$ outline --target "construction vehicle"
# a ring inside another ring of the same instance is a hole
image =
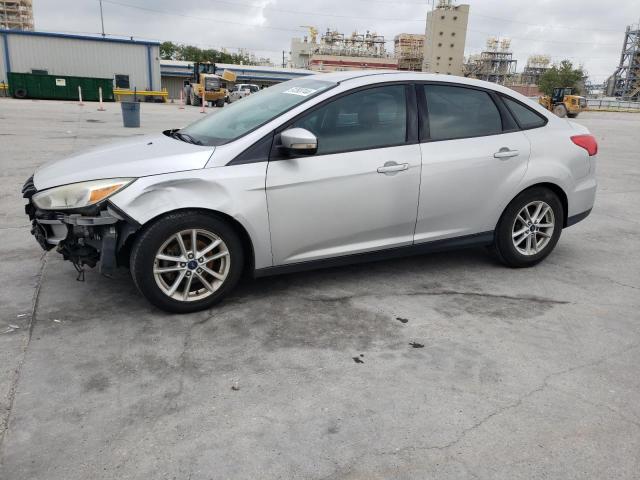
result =
[[[221,76],[216,74],[216,65],[213,63],[195,62],[193,66],[192,78],[184,86],[185,103],[188,105],[200,106],[204,97],[204,101],[208,104],[223,107],[228,98],[227,82],[236,82],[236,74],[225,69]]]
[[[544,96],[540,97],[539,102],[541,105],[558,116],[563,118],[566,117],[573,118],[577,117],[579,113],[585,109],[587,105],[586,100],[584,97],[572,94],[572,89],[568,87],[555,87],[551,96]]]

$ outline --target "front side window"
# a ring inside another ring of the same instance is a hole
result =
[[[513,114],[521,128],[526,129],[536,128],[544,126],[546,123],[546,119],[532,110],[516,101],[509,98],[510,97],[503,96],[502,98],[510,111]]]
[[[483,91],[464,87],[441,85],[423,85],[426,98],[428,115],[429,135],[431,140],[443,140],[492,135],[502,133],[502,123],[500,114],[497,107],[489,94]]]
[[[198,142],[204,145],[221,145],[237,139],[258,127],[274,119],[294,107],[335,86],[334,82],[310,78],[288,81],[260,91],[247,97],[240,102],[234,102],[213,114],[209,115],[179,131],[188,135]]]
[[[343,151],[372,149],[403,144],[406,140],[406,110],[405,87],[401,85],[390,85],[367,89],[346,95],[319,108],[298,120],[291,126],[304,128],[315,134],[318,139],[318,155],[335,153]]]

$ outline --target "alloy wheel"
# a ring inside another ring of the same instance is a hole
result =
[[[543,201],[533,201],[524,206],[517,215],[512,226],[512,238],[513,244],[516,250],[523,255],[530,256],[540,253],[550,243],[555,227],[555,220],[553,210],[550,205]]]
[[[157,251],[154,259],[153,272],[156,284],[165,295],[176,300],[186,302],[200,300],[208,297],[218,290],[224,283],[229,273],[230,267],[230,254],[225,242],[217,235],[209,231],[201,229],[181,230],[168,238]]]

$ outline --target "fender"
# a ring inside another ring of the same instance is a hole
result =
[[[111,203],[141,225],[172,211],[191,208],[208,210],[225,214],[236,220],[247,231],[254,248],[255,268],[269,267],[273,265],[265,190],[266,162],[241,165],[209,168],[139,178],[128,187],[110,198]]]

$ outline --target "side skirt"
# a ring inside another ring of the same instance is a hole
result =
[[[434,241],[394,248],[318,260],[268,267],[254,270],[254,278],[318,269],[335,267],[403,257],[458,249],[487,246],[493,243],[495,233],[491,231],[471,235]]]

